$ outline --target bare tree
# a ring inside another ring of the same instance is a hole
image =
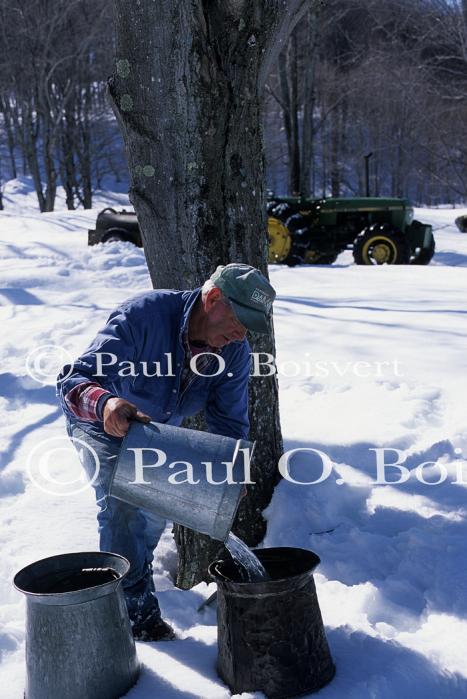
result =
[[[271,62],[264,105],[268,181],[282,193],[297,191],[311,195],[364,194],[364,154],[371,152],[371,193],[408,195],[420,202],[438,202],[442,196],[457,202],[465,197],[467,35],[466,0],[355,0],[315,0],[289,37],[280,43],[279,60]],[[0,0],[0,119],[4,180],[26,173],[32,177],[41,210],[53,207],[57,185],[63,184],[68,206],[91,206],[93,189],[101,183],[105,171],[126,178],[126,167],[121,158],[121,138],[116,138],[115,119],[105,99],[105,79],[112,70],[113,40],[111,29],[112,0],[95,3],[91,0]],[[247,55],[255,57],[254,31]],[[242,19],[246,33],[253,7]],[[214,88],[223,101],[224,75],[222,83]],[[230,12],[228,2],[224,14],[235,17],[235,9]],[[208,12],[218,12],[215,4]]]
[[[31,174],[41,211],[53,211],[59,177],[65,189],[68,207],[73,208],[76,197],[87,209],[91,206],[92,188],[92,158],[99,154],[99,145],[94,143],[93,130],[95,119],[99,117],[105,86],[104,78],[109,74],[112,50],[112,35],[109,31],[111,0],[105,0],[97,5],[89,0],[55,0],[33,0],[27,3],[22,0],[0,0],[0,107],[9,150],[11,175],[15,178],[17,152],[21,150],[27,172]]]
[[[291,192],[299,193],[301,175],[300,170],[299,121],[298,71],[297,37],[294,31],[290,37],[287,47],[279,54],[278,65],[279,78],[281,93],[281,105],[283,109],[284,127],[287,140],[289,172],[289,184]]]
[[[269,78],[270,94],[276,98],[278,107],[268,101],[267,136],[270,179],[280,180],[284,158],[292,171],[296,142],[289,137],[294,121],[291,111],[297,109],[297,122],[302,125],[298,146],[301,150],[301,192],[318,195],[365,194],[364,157],[371,150],[371,190],[373,194],[409,196],[420,202],[435,203],[441,199],[462,200],[466,195],[465,187],[467,82],[467,31],[464,19],[465,2],[458,0],[385,0],[329,0],[318,12],[313,28],[315,40],[299,26],[294,31],[298,59],[292,71],[290,59],[281,58]],[[290,100],[292,75],[298,97],[295,102]],[[278,89],[279,77],[288,87],[288,93]],[[288,191],[295,189],[294,179],[289,176]],[[283,118],[282,132],[278,112]]]
[[[344,112],[340,109],[347,89],[346,80],[339,75],[345,70],[347,55],[341,56],[347,38],[344,19],[349,11],[349,3],[341,0],[331,0],[330,4],[318,3],[312,5],[304,21],[297,25],[279,56],[276,69],[269,76],[267,86],[268,93],[276,100],[281,112],[287,148],[288,180],[289,193],[310,194],[310,179],[313,173],[314,141],[318,133],[323,129],[323,142],[327,139],[332,144],[330,149],[332,189],[334,194],[338,194],[339,180],[340,142],[344,141],[342,134],[342,119]],[[320,80],[320,74],[315,73],[319,60],[327,74],[328,81]],[[331,122],[327,132],[323,128],[326,121]],[[321,113],[318,118],[316,112],[317,106]],[[333,64],[334,70],[330,70],[328,64]]]

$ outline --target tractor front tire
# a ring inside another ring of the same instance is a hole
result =
[[[421,248],[416,256],[412,259],[410,263],[416,265],[425,265],[429,264],[434,255],[435,251],[435,241],[433,235],[432,236],[430,242],[429,248]]]
[[[411,249],[408,241],[402,232],[392,227],[388,224],[372,224],[358,235],[353,244],[353,256],[356,264],[363,265],[404,264],[408,264],[410,260]]]

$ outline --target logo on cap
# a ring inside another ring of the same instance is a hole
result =
[[[268,312],[271,308],[272,304],[272,299],[266,294],[262,290],[255,288],[251,296],[251,300],[261,304],[266,307]]]

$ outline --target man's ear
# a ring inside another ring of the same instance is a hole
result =
[[[222,297],[222,293],[220,289],[214,286],[207,293],[204,300],[204,309],[207,313],[211,309],[213,305],[219,301]]]

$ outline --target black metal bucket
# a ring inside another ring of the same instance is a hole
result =
[[[209,565],[209,573],[218,584],[218,672],[233,694],[261,691],[270,699],[283,699],[317,691],[333,678],[335,670],[326,638],[312,573],[320,561],[319,557],[309,550],[294,548],[271,548],[253,550],[271,577],[269,581],[253,583],[238,582],[238,573],[232,560],[218,560]]]
[[[26,646],[26,699],[115,699],[126,693],[137,680],[139,669],[130,623],[121,584],[130,567],[126,559],[116,554],[103,552],[84,552],[58,555],[35,562],[18,572],[14,579],[14,586],[27,597]]]

